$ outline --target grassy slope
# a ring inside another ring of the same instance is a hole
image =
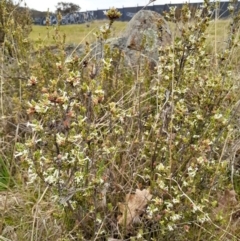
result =
[[[97,31],[99,27],[108,22],[103,20],[104,21],[95,21],[91,23],[80,24],[76,25],[64,25],[60,26],[60,29],[61,33],[66,35],[66,43],[69,44],[73,43],[77,44],[84,40],[85,41],[91,42],[95,40],[93,33]],[[52,34],[55,28],[53,25],[48,28],[45,26],[39,26],[35,25],[37,26],[33,26],[33,29],[30,35],[30,38],[35,41],[36,41],[40,38],[45,42],[51,44],[54,42],[51,38],[51,32]],[[115,21],[114,26],[115,31],[114,31],[113,35],[118,36],[124,29],[127,23],[125,22],[116,22]],[[49,33],[49,38],[48,35],[48,31]]]
[[[92,33],[98,30],[103,24],[108,23],[107,19],[100,21],[95,21],[91,23],[80,24],[74,25],[64,25],[60,26],[60,31],[66,35],[66,43],[70,44],[71,43],[78,43],[84,40],[90,41],[94,41],[95,38]],[[208,29],[209,37],[207,40],[210,45],[215,44],[215,39],[218,45],[222,45],[221,42],[228,37],[228,28],[229,20],[218,20],[217,22],[213,21]],[[53,33],[55,26],[50,26],[47,30],[47,27],[45,26],[34,25],[30,37],[32,40],[36,41],[40,38],[48,43],[53,43],[51,36],[52,31]],[[119,36],[126,26],[128,22],[122,22],[118,21],[114,23],[114,30],[115,28],[114,35]],[[215,26],[216,28],[216,36],[215,33]],[[48,32],[50,35],[48,38]]]

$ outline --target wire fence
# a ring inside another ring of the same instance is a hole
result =
[[[102,9],[100,10],[89,11],[83,12],[79,12],[73,13],[63,16],[62,24],[78,24],[88,22],[90,22],[94,20],[99,20],[106,19],[104,12],[109,9]],[[146,7],[141,6],[131,7],[126,7],[118,8],[118,9],[122,14],[120,21],[129,21],[136,13],[144,8],[145,10],[151,10],[157,12],[161,14],[165,11],[168,11],[170,7],[175,6],[176,6],[178,12],[180,10],[183,5],[184,4],[165,4],[163,5],[150,5]],[[217,11],[218,17],[221,18],[227,18],[230,14],[228,10],[228,8],[229,2],[220,2],[218,6],[214,11]],[[41,17],[43,18],[35,18],[34,21],[35,24],[44,25],[45,23],[45,18]],[[202,3],[190,3],[191,10],[194,12]],[[55,15],[51,15],[50,18],[50,23],[52,24],[56,24],[57,22],[57,18]],[[240,4],[238,4],[238,9],[240,5]]]

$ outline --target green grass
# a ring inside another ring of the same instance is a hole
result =
[[[93,33],[99,30],[101,26],[109,22],[106,20],[101,20],[97,21],[94,21],[90,23],[79,24],[67,25],[60,25],[60,36],[66,35],[66,44],[78,44],[83,41],[87,41],[91,43],[96,40],[96,38]],[[215,46],[215,42],[218,48],[222,49],[224,46],[223,42],[228,38],[228,32],[229,20],[218,20],[216,21],[212,21],[207,31],[208,34],[207,43],[211,48]],[[52,37],[54,34],[55,26],[49,26],[48,28],[45,26],[34,25],[31,33],[30,34],[30,39],[37,42],[40,38],[45,44],[54,44],[54,41]],[[127,26],[127,22],[116,21],[113,25],[113,32],[112,36],[115,37],[119,36],[126,27]],[[174,31],[174,27],[170,23],[170,28]]]
[[[214,54],[221,53],[226,47],[227,42],[229,37],[229,32],[230,20],[228,19],[217,19],[216,21],[214,20],[210,21],[210,23],[206,31],[206,41],[207,49],[208,53]],[[181,25],[178,24],[177,28],[175,23],[170,22],[169,24],[170,30],[171,30],[173,34],[178,35],[179,33],[179,27],[181,30]],[[239,62],[239,59],[236,55],[234,59],[235,60],[237,59]],[[189,25],[193,24],[190,21]]]
[[[101,26],[109,21],[106,20],[103,20],[99,21],[94,21],[90,23],[71,25],[61,25],[60,28],[60,36],[66,35],[66,43],[69,44],[77,44],[83,41],[93,42],[96,38],[93,34],[95,32],[99,30],[100,26]],[[49,44],[54,44],[54,41],[52,37],[54,35],[55,27],[56,26],[49,26],[48,28],[45,26],[34,25],[32,31],[30,35],[30,39],[34,41],[38,41],[40,39],[44,41],[44,43]],[[114,23],[113,27],[114,29],[113,33],[113,37],[116,37],[125,29],[127,22],[121,22],[119,21]]]
[[[9,170],[7,166],[1,157],[0,158],[0,191],[4,190],[8,188],[10,183],[9,184],[10,180],[10,175]]]
[[[207,32],[208,36],[207,41],[208,44],[212,46],[215,46],[215,42],[218,48],[223,49],[224,45],[224,43],[228,38],[229,30],[229,26],[230,22],[227,18],[226,20],[222,20],[212,21],[209,26]]]

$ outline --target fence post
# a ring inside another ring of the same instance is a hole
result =
[[[123,5],[122,9],[122,13],[123,21],[127,21],[125,19],[125,10]]]

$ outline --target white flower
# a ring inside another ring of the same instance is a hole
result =
[[[100,224],[102,223],[102,220],[98,217],[97,216],[96,221],[99,225]]]
[[[36,175],[35,169],[34,171],[32,167],[29,167],[28,172],[28,180],[27,185],[30,184],[34,183],[37,178],[37,173]]]
[[[55,182],[55,178],[53,176],[49,175],[49,176],[45,178],[45,182],[49,184],[53,184]]]
[[[106,24],[100,27],[100,31],[103,33],[106,33],[109,29],[109,25],[107,22]]]
[[[174,229],[172,225],[168,224],[168,226],[167,226],[169,230],[169,231],[173,231]]]
[[[194,44],[196,41],[196,37],[194,35],[190,35],[189,37],[189,41]]]
[[[31,127],[34,132],[38,132],[43,130],[43,126],[40,124],[33,124],[29,122],[27,122],[27,127]]]
[[[169,202],[166,202],[166,206],[168,210],[169,209],[173,208],[173,204]]]
[[[191,17],[191,11],[189,10],[186,15],[189,20]]]
[[[162,180],[161,179],[158,183],[158,186],[162,189],[167,191],[168,189],[168,188]]]
[[[203,120],[203,119],[202,115],[198,114],[197,113],[196,118],[199,120]]]
[[[233,5],[229,5],[228,8],[229,11],[233,11],[234,10],[234,6]]]
[[[177,214],[175,214],[169,218],[173,221],[176,221],[181,219],[181,215]]]
[[[21,152],[16,152],[14,155],[15,158],[21,156],[26,155],[29,153],[27,152],[29,151],[25,150]]]
[[[209,221],[209,218],[207,214],[204,214],[199,216],[198,215],[197,220],[201,223],[205,223],[203,222]]]
[[[164,78],[165,80],[169,80],[170,79],[169,76],[165,75]]]
[[[165,170],[165,166],[161,163],[158,165],[157,165],[156,169],[159,171],[164,171]]]
[[[215,114],[214,116],[214,120],[215,118],[217,120],[222,118],[224,116],[221,114]]]
[[[197,163],[202,164],[206,161],[205,160],[203,157],[199,157],[198,159],[197,157]]]
[[[179,199],[173,198],[172,202],[175,203],[180,203]]]
[[[56,141],[58,145],[61,145],[65,144],[66,138],[65,136],[58,133],[56,136]]]
[[[73,59],[71,55],[69,57],[68,55],[65,61],[65,64],[70,63],[71,63]]]
[[[45,177],[46,175],[45,179],[45,182],[49,184],[53,184],[57,182],[59,178],[59,170],[55,169],[53,173],[52,174],[44,173]],[[49,168],[50,171],[54,170],[52,169],[54,168]]]
[[[36,85],[38,81],[36,77],[35,76],[31,76],[28,80],[27,86],[32,86]]]
[[[112,59],[113,58],[109,58],[109,59],[104,60],[106,59],[102,59],[103,64],[104,62],[104,67],[106,70],[110,70]]]
[[[198,168],[193,169],[191,166],[188,168],[188,174],[190,177],[194,177],[195,176],[198,169]]]
[[[80,184],[84,179],[84,177],[82,173],[80,172],[76,172],[75,175],[74,179],[76,183],[76,184]]]

